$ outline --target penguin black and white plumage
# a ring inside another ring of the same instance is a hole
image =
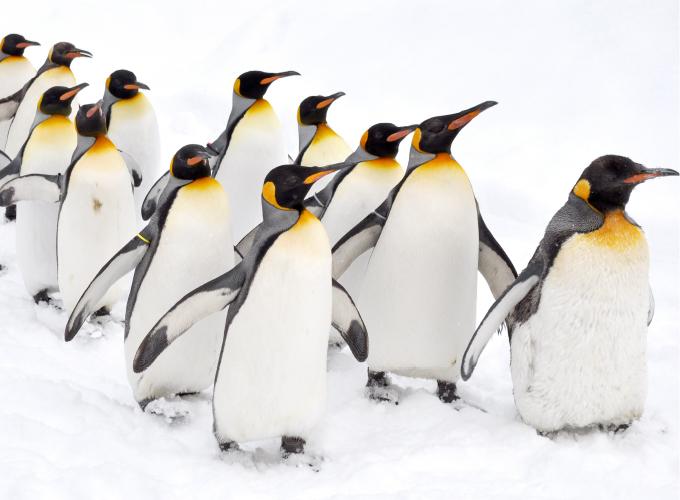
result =
[[[72,103],[79,91],[88,86],[87,82],[71,88],[53,87],[44,93],[39,102],[32,128],[26,141],[12,162],[0,171],[0,185],[18,176],[40,174],[54,176],[63,174],[71,162],[71,158],[77,144],[77,135],[74,124],[69,118],[72,112]],[[47,293],[58,291],[56,237],[59,206],[53,203],[41,201],[26,201],[19,203],[16,209],[16,239],[17,261],[27,290],[36,302],[47,299]]]
[[[142,374],[133,372],[132,364],[139,345],[149,331],[169,308],[196,287],[225,273],[233,267],[231,217],[227,194],[217,180],[212,178],[208,160],[213,153],[199,145],[186,145],[177,152],[171,163],[172,178],[165,189],[159,206],[147,226],[115,255],[99,272],[85,292],[71,314],[65,332],[66,342],[72,339],[112,284],[134,269],[135,273],[127,305],[125,325],[125,357],[128,378],[136,401],[144,408],[151,400],[175,394],[200,392],[213,384],[223,336],[227,310],[222,311],[201,320],[158,358],[153,365]]]
[[[106,82],[103,111],[107,121],[107,137],[115,144],[117,148],[129,154],[138,164],[142,174],[142,183],[135,191],[135,209],[137,217],[141,222],[141,207],[145,196],[159,175],[160,149],[160,137],[157,119],[153,107],[141,89],[150,90],[147,85],[138,81],[134,73],[126,70],[117,70],[110,75]]]
[[[461,364],[462,377],[466,380],[471,376],[483,349],[493,333],[506,321],[510,338],[511,368],[516,406],[522,419],[542,433],[596,425],[612,430],[624,428],[643,414],[647,391],[646,336],[655,308],[649,284],[649,255],[647,242],[642,230],[625,211],[632,190],[647,179],[679,174],[671,169],[649,169],[625,157],[610,155],[598,158],[585,169],[569,195],[567,202],[554,216],[548,225],[544,236],[527,267],[496,301],[480,324],[466,351]]]
[[[343,91],[329,96],[311,96],[303,100],[299,106],[297,115],[299,139],[299,153],[295,161],[296,164],[304,166],[323,166],[343,162],[352,152],[351,148],[327,123],[327,113],[332,103],[340,97],[345,95]]]
[[[36,70],[28,59],[23,56],[25,48],[32,46],[40,46],[38,42],[26,40],[22,35],[15,34],[11,34],[4,37],[0,42],[0,99],[7,97],[22,89],[24,85],[36,75]],[[12,120],[0,121],[0,150],[4,150],[7,136]]]
[[[57,231],[57,242],[58,282],[65,310],[70,314],[81,296],[102,266],[136,233],[136,221],[134,211],[133,184],[138,186],[141,179],[137,166],[132,158],[117,149],[106,136],[106,125],[100,103],[81,106],[76,116],[77,146],[71,162],[64,175],[32,174],[18,177],[3,185],[0,191],[0,206],[6,206],[20,201],[37,200],[60,203]],[[122,295],[125,285],[122,280],[111,287],[97,305],[97,309],[108,312]]]
[[[328,326],[330,322],[342,332],[357,359],[364,360],[368,350],[368,340],[362,320],[351,299],[340,285],[331,279],[331,254],[329,241],[323,226],[314,215],[304,208],[303,201],[313,182],[340,167],[307,167],[284,165],[272,170],[265,179],[261,197],[264,221],[257,234],[252,250],[229,272],[186,295],[154,327],[141,345],[135,359],[134,370],[139,373],[152,367],[155,359],[190,326],[208,314],[221,310],[231,303],[226,324],[225,335],[216,376],[213,401],[214,432],[222,450],[234,449],[241,442],[282,436],[283,454],[303,452],[304,442],[325,414],[327,395],[326,372]]]
[[[93,57],[88,51],[77,49],[72,43],[60,42],[52,47],[44,64],[38,71],[36,76],[26,83],[21,90],[6,98],[0,100],[0,121],[13,119],[8,135],[5,152],[9,157],[14,158],[26,140],[32,126],[38,102],[43,93],[53,86],[61,86],[70,88],[76,85],[76,80],[69,66],[75,57]],[[72,107],[77,110],[77,98],[73,103]]]
[[[346,234],[333,248],[333,275],[336,280],[357,256],[375,246],[364,279],[358,304],[371,336],[371,350],[367,362],[369,369],[368,394],[382,400],[386,382],[384,372],[438,380],[438,395],[445,403],[456,399],[455,384],[460,377],[460,359],[475,329],[477,270],[481,271],[496,297],[517,277],[511,262],[486,227],[480,215],[468,177],[451,155],[451,143],[463,127],[478,114],[497,103],[486,102],[457,114],[431,118],[420,124],[414,135],[406,174],[381,205]]]
[[[239,76],[234,85],[232,108],[225,131],[213,142],[208,146],[218,154],[211,161],[214,176],[225,188],[233,210],[232,219],[235,241],[239,241],[245,234],[262,221],[259,199],[262,181],[271,169],[287,162],[286,142],[284,132],[279,119],[268,101],[263,98],[270,85],[278,79],[299,74],[293,71],[278,73],[269,73],[258,71],[249,71]],[[146,221],[155,209],[157,199],[169,177],[167,174],[156,182],[149,192],[142,206],[142,216]]]

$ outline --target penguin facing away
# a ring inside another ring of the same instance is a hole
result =
[[[332,103],[339,98],[345,95],[344,91],[328,96],[311,96],[303,100],[299,106],[297,115],[299,138],[299,153],[294,164],[305,166],[323,166],[342,162],[353,152],[343,139],[327,125],[327,113]]]
[[[28,41],[21,35],[15,34],[11,34],[4,37],[0,42],[0,99],[4,98],[13,94],[18,91],[31,79],[36,75],[36,70],[28,59],[22,55],[27,47],[40,45],[38,42]],[[10,125],[11,125],[12,119],[0,122],[0,150],[4,150]]]
[[[337,280],[358,256],[374,247],[364,279],[358,304],[371,336],[371,351],[368,357],[369,377],[367,388],[369,397],[380,400],[395,400],[387,389],[386,371],[412,377],[437,379],[439,399],[447,403],[456,399],[455,384],[460,376],[459,362],[475,327],[476,290],[478,269],[486,279],[495,298],[517,277],[512,263],[486,227],[481,217],[471,185],[464,171],[450,154],[452,142],[462,128],[476,116],[497,103],[486,102],[459,113],[431,118],[420,124],[414,134],[407,173],[383,203],[339,240],[333,248],[333,277]]]
[[[135,191],[135,210],[138,220],[141,221],[141,207],[146,194],[159,174],[160,152],[160,137],[157,119],[153,107],[141,89],[150,90],[147,85],[138,81],[134,73],[126,70],[117,70],[110,75],[106,82],[103,110],[107,123],[107,136],[119,149],[124,151],[132,157],[139,166],[142,173],[142,184]]]
[[[649,267],[648,247],[643,231],[624,210],[632,190],[642,182],[655,177],[679,175],[672,169],[649,169],[624,157],[609,155],[596,159],[583,172],[564,205],[548,224],[545,234],[527,267],[494,303],[478,327],[465,352],[461,366],[463,380],[469,379],[487,342],[495,331],[506,321],[510,339],[511,369],[516,407],[523,420],[541,433],[596,425],[611,430],[623,429],[642,415],[647,392],[646,338],[648,325],[653,317],[654,303],[648,281]]]
[[[12,162],[0,171],[0,185],[16,177],[33,174],[56,175],[63,174],[69,165],[77,143],[77,134],[73,123],[68,117],[72,112],[72,103],[79,91],[88,86],[87,82],[71,88],[53,87],[45,92],[39,101],[33,125],[26,141]],[[17,261],[27,290],[36,302],[48,300],[48,293],[58,291],[56,244],[56,236],[59,206],[53,203],[41,201],[19,203],[16,215],[16,239]]]
[[[134,215],[133,183],[139,185],[141,178],[137,166],[132,158],[117,149],[106,137],[106,126],[100,103],[81,106],[76,116],[77,146],[71,162],[64,175],[31,174],[13,179],[0,188],[0,206],[6,206],[20,201],[37,200],[60,203],[57,231],[57,266],[59,286],[65,309],[70,313],[89,284],[109,258],[135,234],[136,221]],[[97,306],[100,314],[108,312],[121,296],[125,287],[123,281],[118,281],[101,300]]]
[[[171,163],[172,177],[161,198],[161,202],[147,226],[110,259],[89,285],[71,314],[65,330],[65,341],[71,340],[111,286],[129,272],[135,270],[131,290],[127,304],[125,326],[125,357],[128,377],[135,399],[143,409],[152,400],[173,394],[194,393],[206,389],[213,383],[223,336],[227,309],[200,321],[159,357],[153,365],[142,374],[135,373],[132,368],[134,356],[141,342],[152,327],[171,306],[196,287],[225,273],[233,267],[233,259],[230,211],[226,193],[218,181],[212,178],[208,160],[213,153],[202,146],[188,145],[178,150]]]
[[[284,456],[303,451],[305,441],[324,415],[327,400],[326,367],[329,323],[340,330],[358,360],[364,360],[368,352],[368,339],[363,322],[350,297],[338,283],[331,279],[331,253],[327,236],[320,222],[302,204],[313,182],[342,167],[307,167],[284,165],[272,170],[266,177],[262,191],[262,206],[264,221],[258,232],[252,249],[240,263],[230,271],[189,293],[160,319],[142,343],[135,357],[133,369],[140,373],[152,367],[156,358],[190,326],[207,315],[223,309],[230,304],[221,353],[216,375],[213,401],[214,433],[222,450],[239,448],[235,443],[281,436]]]
[[[288,156],[286,152],[285,137],[281,124],[273,109],[264,96],[270,85],[276,80],[300,74],[294,71],[275,73],[269,73],[258,71],[249,71],[239,76],[234,85],[232,108],[226,128],[218,138],[207,146],[218,154],[211,161],[214,176],[225,188],[233,210],[233,224],[235,241],[239,240],[251,229],[261,222],[261,211],[258,201],[261,188],[261,182],[272,168],[287,162]],[[154,211],[158,198],[169,178],[167,173],[151,188],[142,205],[142,217],[146,221]]]

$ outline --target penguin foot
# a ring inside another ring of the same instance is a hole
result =
[[[36,304],[37,304],[41,302],[45,302],[47,303],[51,302],[46,289],[39,291],[35,296],[34,294],[33,299]]]
[[[390,381],[384,372],[375,372],[368,369],[368,380],[366,386],[366,394],[369,399],[381,402],[385,402],[398,405],[398,393],[394,389],[390,387]]]
[[[95,317],[99,317],[106,316],[110,314],[110,309],[105,306],[103,306],[103,307],[94,312],[93,315]]]
[[[241,449],[237,442],[233,441],[229,441],[225,442],[218,442],[221,451],[225,453],[229,453],[234,452],[242,450]]]
[[[437,387],[437,393],[436,393],[440,400],[445,403],[452,403],[452,402],[460,399],[457,394],[456,387],[455,383],[447,382],[448,381],[437,380],[438,389]]]
[[[5,217],[7,221],[15,221],[16,219],[16,205],[11,205],[6,207],[5,212]]]
[[[610,432],[616,433],[623,432],[629,428],[630,424],[609,424],[605,425],[601,424],[597,424],[598,427],[601,431]]]
[[[300,454],[304,453],[305,440],[297,437],[283,436],[281,439],[281,450],[283,458],[288,458],[292,454]]]
[[[183,420],[191,414],[187,403],[178,398],[169,398],[169,401],[164,397],[156,399],[149,398],[138,403],[145,413],[156,415],[163,417],[168,424]]]

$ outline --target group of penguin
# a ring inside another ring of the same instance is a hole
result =
[[[326,367],[329,345],[347,344],[355,358],[368,364],[367,396],[373,400],[399,404],[388,374],[437,380],[437,395],[445,404],[459,400],[455,384],[470,377],[491,335],[505,324],[509,334],[514,397],[520,418],[543,434],[591,425],[618,431],[642,415],[646,396],[646,334],[655,306],[648,282],[649,254],[643,231],[624,210],[634,187],[648,179],[679,174],[671,169],[649,169],[622,156],[601,156],[585,169],[549,225],[528,266],[520,274],[486,226],[467,175],[451,154],[452,141],[471,120],[497,103],[489,101],[457,113],[437,116],[407,127],[380,122],[366,130],[354,151],[327,125],[327,109],[344,93],[308,97],[298,106],[299,153],[294,160],[287,155],[282,125],[264,95],[273,82],[299,73],[248,71],[234,81],[232,109],[225,129],[212,144],[183,146],[172,158],[168,172],[159,177],[159,130],[153,109],[140,89],[148,89],[131,71],[117,70],[107,79],[102,101],[77,107],[77,93],[88,84],[77,85],[69,66],[74,58],[92,55],[65,42],[55,44],[37,74],[22,52],[34,43],[12,34],[0,41],[0,137],[5,153],[0,161],[0,206],[16,205],[17,261],[29,294],[38,302],[59,291],[69,316],[64,339],[71,341],[91,315],[106,315],[125,291],[124,275],[134,271],[125,317],[124,348],[127,373],[135,400],[143,408],[158,398],[200,392],[213,384],[214,434],[222,450],[232,452],[243,442],[280,437],[283,456],[304,453],[305,442],[324,416],[327,399]],[[486,280],[496,300],[478,327],[475,318],[478,270]],[[395,160],[401,140],[413,133],[406,170]]]

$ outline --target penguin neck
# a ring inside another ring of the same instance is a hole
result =
[[[411,171],[420,166],[434,159],[438,155],[431,153],[424,153],[419,151],[415,148],[412,145],[409,156],[409,162],[407,168],[407,172]]]
[[[302,153],[312,142],[315,136],[318,129],[318,125],[303,125],[298,122],[299,148],[299,153]]]
[[[37,72],[37,76],[39,76],[51,69],[57,68],[61,66],[63,66],[62,65],[54,63],[48,58],[40,68]],[[65,67],[70,70],[70,67],[66,66]]]
[[[359,146],[345,161],[348,163],[357,163],[365,161],[369,161],[378,159],[379,157],[371,154],[364,150],[363,147]]]
[[[8,57],[10,57],[10,55],[0,51],[0,62],[1,62]]]
[[[296,224],[300,216],[300,211],[296,209],[286,210],[282,210],[273,206],[263,198],[262,199],[263,222],[260,230],[263,235],[268,235],[282,232],[288,230]]]
[[[109,111],[112,105],[122,99],[113,95],[107,87],[104,94],[103,99],[102,111],[105,116],[108,116]]]
[[[39,110],[37,110],[33,123],[30,130],[32,131],[36,127],[45,121],[53,116],[53,115],[46,114],[44,113]]]
[[[227,129],[234,126],[240,119],[257,100],[255,99],[245,98],[239,95],[235,92],[233,92],[232,107],[227,126]]]
[[[72,157],[72,161],[74,161],[84,154],[93,146],[96,141],[97,137],[89,136],[83,136],[78,133],[77,140],[77,145]]]

